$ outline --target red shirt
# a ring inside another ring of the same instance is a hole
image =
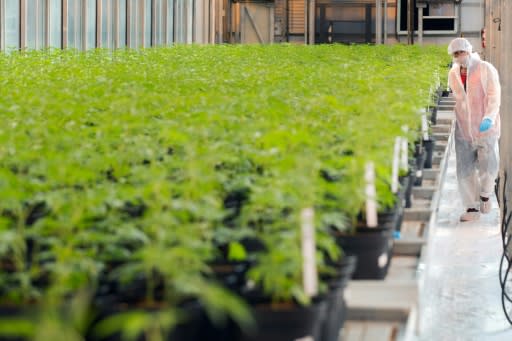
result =
[[[466,88],[467,73],[467,69],[461,67],[460,72],[461,78],[464,88],[465,90]]]

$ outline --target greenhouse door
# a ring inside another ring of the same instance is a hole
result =
[[[237,35],[239,37],[238,42],[244,44],[257,43],[266,44],[273,43],[274,31],[274,3],[237,3],[239,9],[238,14],[239,23],[238,23],[239,31]]]

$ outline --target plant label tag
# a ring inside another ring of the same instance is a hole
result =
[[[408,164],[408,142],[406,138],[403,138],[401,141],[401,163],[400,168],[407,171],[409,169]]]
[[[375,187],[375,174],[374,165],[372,162],[368,162],[365,167],[366,197],[366,222],[368,227],[377,227],[378,224],[377,217],[376,188]]]
[[[303,264],[303,284],[305,293],[310,297],[317,295],[318,291],[318,278],[316,264],[316,245],[315,240],[314,217],[314,212],[313,208],[307,208],[302,210],[301,215],[302,248]]]
[[[400,145],[401,138],[400,137],[396,137],[395,141],[393,157],[392,170],[392,181],[391,186],[393,194],[398,192],[398,185],[399,167]]]
[[[378,264],[379,268],[384,268],[388,262],[388,257],[387,253],[382,253],[378,258]]]
[[[423,114],[422,117],[422,126],[423,140],[429,140],[428,127],[427,119],[426,114]]]

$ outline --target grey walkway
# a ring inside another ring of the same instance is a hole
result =
[[[501,243],[499,213],[496,198],[492,197],[493,209],[488,215],[481,215],[480,221],[460,223],[459,217],[463,210],[461,201],[458,195],[455,168],[455,152],[452,145],[446,163],[446,172],[440,193],[438,210],[430,227],[427,248],[423,253],[419,269],[419,296],[418,335],[413,339],[442,341],[497,340],[512,340],[512,330],[503,313],[501,302],[501,291],[498,276],[498,270],[502,247]]]

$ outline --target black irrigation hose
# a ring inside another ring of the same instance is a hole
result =
[[[505,197],[505,189],[507,181],[507,175],[505,172],[503,183],[504,181],[503,188],[503,197],[504,203],[499,202],[500,200],[499,190],[501,179],[498,177],[496,185],[496,195],[498,202],[500,206],[500,209],[503,208],[503,213],[501,221],[501,235],[503,252],[503,256],[506,256],[505,249],[506,251],[506,245],[507,243],[505,239],[506,239],[507,231],[508,227],[507,227],[505,219],[508,208],[507,207],[507,201]]]
[[[499,271],[500,285],[503,293],[502,293],[512,304],[512,299],[506,291],[505,289],[506,281],[508,274],[512,267],[512,261],[507,255],[505,251],[504,251],[501,258]],[[503,267],[505,259],[507,262],[505,275],[503,272],[504,266]],[[508,241],[507,246],[508,248],[508,245],[512,239],[509,239],[509,243]],[[512,217],[512,214],[509,216]],[[506,246],[505,249],[506,251]]]
[[[501,232],[502,242],[504,250],[505,250],[506,245],[506,241],[505,241],[507,233],[510,220],[507,223],[506,219],[508,211],[508,201],[506,195],[506,187],[508,178],[508,174],[506,173],[504,174],[503,185],[503,191],[502,195],[504,203],[500,203],[500,207],[504,208],[503,209],[503,212],[501,226]],[[498,178],[497,185],[498,186],[500,186],[501,179]],[[499,195],[498,195],[497,195],[498,201],[500,197]],[[497,194],[498,194],[498,189],[497,188],[496,193]]]
[[[500,261],[499,270],[499,276],[501,289],[503,290],[505,281],[504,276],[503,267],[505,258],[507,260],[507,264],[510,264],[510,260],[507,258],[505,253],[503,253]]]
[[[509,323],[512,324],[512,319],[507,308],[506,307],[506,303],[507,301],[512,304],[512,302],[506,293],[505,287],[502,283],[502,307],[506,317]],[[509,275],[511,268],[511,263],[509,263],[509,266],[505,275],[504,279],[504,283],[506,283],[508,275]]]
[[[512,299],[507,292],[506,287],[508,277],[512,269],[512,259],[508,259],[507,250],[512,240],[511,236],[509,232],[510,225],[512,218],[512,212],[508,213],[508,201],[506,197],[507,174],[505,174],[504,178],[502,198],[504,203],[500,203],[502,208],[502,217],[501,228],[503,253],[500,261],[499,270],[499,277],[502,294],[502,307],[505,315],[509,323],[512,325],[512,319],[511,312],[507,309],[506,304],[508,301],[512,306]],[[507,261],[505,274],[503,274],[505,260]],[[498,180],[498,187],[500,184]]]
[[[511,235],[507,233],[509,229],[511,220],[512,218],[512,212],[510,212],[506,220],[503,217],[503,221],[502,223],[505,228],[503,228],[503,234],[502,238],[504,251],[505,251],[507,246],[512,238],[512,235]],[[504,217],[505,217],[507,213],[507,209],[504,209]],[[509,236],[507,241],[504,240],[507,238],[507,234]]]
[[[503,250],[500,262],[499,269],[499,275],[501,287],[503,290],[505,281],[503,271],[504,260],[507,260],[507,272],[512,262],[512,259],[509,259],[506,251],[509,245],[512,240],[509,235],[508,241],[506,241],[508,226],[510,226],[510,222],[512,217],[512,212],[506,220],[505,218],[507,211],[506,206],[504,209],[504,213],[502,221],[502,246]]]
[[[512,317],[510,313],[509,309],[507,309],[506,304],[507,302],[512,305],[512,301],[506,291],[506,285],[508,277],[512,269],[512,264],[510,261],[508,264],[507,270],[504,276],[503,281],[504,282],[500,283],[502,287],[502,306],[505,316],[510,324],[512,324]]]

